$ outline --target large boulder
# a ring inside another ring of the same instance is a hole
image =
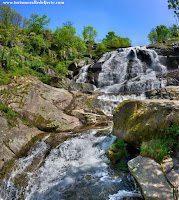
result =
[[[78,127],[81,125],[80,121],[75,117],[65,114],[65,110],[69,105],[73,99],[73,95],[66,90],[52,87],[48,85],[44,84],[40,81],[38,79],[34,78],[32,82],[24,86],[14,90],[8,91],[0,96],[1,101],[7,106],[12,109],[17,113],[24,119],[31,123],[35,126],[41,130],[46,131],[58,131],[56,132],[64,131],[68,131]]]
[[[128,166],[131,173],[134,177],[140,187],[145,200],[172,200],[173,198],[173,189],[171,185],[166,179],[164,174],[161,168],[161,166],[152,159],[139,156],[128,162]]]
[[[52,86],[58,88],[63,88],[67,90],[69,90],[67,89],[71,86],[71,82],[70,79],[67,78],[59,75],[58,76],[54,76],[50,78],[50,84],[49,82],[50,86]]]
[[[121,103],[115,110],[113,117],[114,124],[113,125],[113,129],[112,133],[118,137],[121,138],[130,143],[139,147],[142,141],[149,141],[153,137],[158,135],[156,134],[161,134],[161,129],[165,129],[172,124],[179,125],[179,101],[163,100],[154,99],[152,100],[128,100]]]
[[[75,91],[75,90],[86,93],[89,93],[94,91],[96,87],[93,85],[89,83],[73,83],[70,85],[70,89]]]
[[[16,120],[16,124],[15,122],[14,126],[9,125],[6,114],[0,111],[0,128],[1,126],[0,135],[0,170],[4,164],[14,157],[15,157],[21,154],[21,152],[26,144],[32,140],[32,138],[42,133],[41,131],[34,127],[30,127],[28,126],[18,118]]]
[[[40,67],[35,70],[46,75],[51,76],[55,76],[55,71],[52,70],[52,69],[45,67]]]

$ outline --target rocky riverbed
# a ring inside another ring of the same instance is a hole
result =
[[[166,51],[162,50],[160,46],[156,47],[133,47],[125,49],[121,49],[106,54],[96,62],[91,61],[87,66],[83,66],[82,62],[71,65],[69,69],[73,72],[70,80],[66,78],[62,78],[55,75],[51,77],[51,85],[44,84],[35,77],[15,77],[10,85],[1,86],[0,106],[0,166],[1,170],[0,177],[1,182],[5,177],[8,178],[14,176],[10,172],[14,167],[15,160],[21,157],[25,157],[17,162],[23,161],[24,164],[31,154],[27,153],[31,146],[37,146],[36,141],[40,141],[45,145],[44,154],[36,152],[39,156],[36,160],[31,163],[35,171],[40,169],[46,157],[50,157],[49,149],[57,148],[60,143],[76,135],[71,133],[88,126],[98,126],[107,125],[114,121],[112,134],[139,148],[143,141],[148,141],[155,136],[161,134],[160,130],[168,127],[173,124],[179,125],[178,83],[177,62],[178,57],[176,44],[170,49],[175,60],[170,63],[171,57]],[[129,169],[139,185],[144,199],[154,199],[161,200],[173,198],[173,188],[177,194],[178,178],[178,167],[179,161],[177,150],[173,157],[163,161],[161,165],[152,159],[139,156],[128,162]],[[120,199],[126,196],[130,196],[130,192],[120,198],[120,191],[126,188],[116,185],[120,190],[115,189],[112,193],[104,194],[105,199]],[[35,186],[35,175],[31,176],[26,184],[31,187],[29,183],[33,183],[33,198],[27,195],[27,199],[37,199],[37,194],[41,189]],[[83,183],[88,185],[97,179],[106,179],[102,176],[90,178],[94,175],[88,174],[83,175],[91,181]],[[94,195],[98,195],[91,186],[91,199],[95,199]],[[106,184],[112,187],[113,180],[112,175]],[[7,187],[3,192],[4,197],[8,192]],[[46,199],[50,199],[46,190],[46,197],[42,196]],[[106,185],[99,181],[99,185],[106,187]],[[75,192],[82,193],[76,189],[70,188]],[[24,183],[17,181],[19,186]],[[22,193],[25,194],[26,189],[24,188]],[[14,198],[6,196],[8,200]],[[41,139],[50,135],[45,140]],[[17,176],[15,180],[21,180]],[[108,147],[113,143],[109,142]],[[41,176],[40,171],[37,175]],[[39,184],[43,184],[43,180]]]

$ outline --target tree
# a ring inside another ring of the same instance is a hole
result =
[[[20,13],[15,10],[17,9],[13,9],[8,5],[2,4],[4,5],[0,5],[0,23],[3,23],[7,26],[12,25],[10,26],[16,27],[20,27],[22,21],[22,17]]]
[[[36,32],[34,33],[38,34],[42,33],[45,28],[45,26],[47,26],[50,21],[51,20],[47,18],[47,15],[44,15],[41,17],[40,18],[38,14],[33,13],[32,12],[31,17],[28,21],[27,19],[28,30],[29,28],[31,32]]]
[[[158,26],[149,33],[148,37],[149,41],[153,42],[151,43],[158,42],[162,41],[168,38],[169,36],[170,38],[171,33],[169,29],[164,25],[159,25],[161,26]]]
[[[98,45],[97,43],[96,52],[97,54],[101,54],[106,52],[106,48],[105,44],[101,43],[99,43]]]
[[[157,35],[155,31],[156,30],[152,31],[151,31],[148,36],[149,41],[153,44],[153,43],[157,42]]]
[[[84,40],[90,42],[94,42],[94,41],[97,36],[97,31],[93,28],[95,27],[90,26],[86,27],[84,26],[83,32],[82,32]]]
[[[73,37],[76,33],[76,28],[74,27],[72,22],[68,21],[64,23],[63,22],[63,27],[65,27],[69,29],[70,31],[70,33]]]
[[[107,37],[103,39],[103,42],[107,48],[112,49],[116,49],[120,47],[126,47],[131,46],[131,42],[129,38],[123,38],[119,36],[116,35],[114,31],[110,31],[106,36]]]
[[[177,0],[168,0],[169,5],[168,6],[169,9],[173,9],[174,11],[174,13],[178,19],[179,21],[179,1]]]
[[[106,40],[112,40],[118,37],[117,34],[116,36],[114,31],[111,31],[107,33],[109,34],[106,35]]]
[[[171,37],[179,37],[179,27],[178,26],[174,24],[173,26],[169,27],[170,33],[171,33]]]
[[[86,46],[84,41],[78,37],[74,35],[74,30],[76,31],[72,24],[69,26],[63,24],[63,26],[62,28],[58,28],[55,32],[55,37],[57,41],[57,44],[59,52],[60,57],[66,61],[69,57],[74,58],[72,57],[77,57],[78,55],[83,54],[86,50]]]

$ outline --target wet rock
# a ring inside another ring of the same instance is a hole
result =
[[[179,45],[178,41],[174,42],[167,41],[166,43],[157,43],[148,45],[147,48],[152,49],[154,49],[159,55],[164,56],[165,56],[165,65],[166,65],[168,69],[177,69],[179,65]]]
[[[167,181],[161,169],[161,166],[152,159],[139,156],[128,162],[128,166],[131,173],[134,177],[140,187],[145,200],[172,200],[173,198],[173,191],[171,186]]]
[[[73,76],[76,76],[79,72],[81,68],[87,64],[89,63],[87,62],[86,61],[84,57],[83,59],[73,62],[68,66],[68,70],[74,71],[73,72]]]
[[[118,137],[121,138],[130,143],[139,147],[142,141],[148,141],[154,136],[161,135],[160,129],[165,129],[172,124],[179,125],[179,117],[178,119],[179,111],[179,101],[161,100],[154,99],[152,100],[128,100],[121,103],[115,110],[113,117],[114,124],[112,133]]]

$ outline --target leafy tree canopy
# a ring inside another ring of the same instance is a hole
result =
[[[27,22],[27,28],[30,29],[31,32],[36,32],[34,33],[39,34],[45,29],[45,25],[46,27],[50,21],[47,17],[47,15],[43,15],[42,17],[39,17],[39,15],[34,13],[32,13],[30,18],[31,19],[27,20],[26,24]]]
[[[20,13],[15,10],[17,9],[13,9],[8,5],[2,4],[4,5],[0,5],[0,23],[4,23],[7,26],[19,27],[21,26],[22,18],[21,14]]]
[[[161,26],[158,26],[149,33],[148,38],[151,43],[158,42],[159,42],[166,39],[171,36],[171,33],[169,29],[164,25],[159,25]]]
[[[82,32],[84,40],[90,42],[94,42],[94,41],[97,36],[97,31],[93,28],[95,27],[90,26],[86,27],[84,26],[83,32]]]
[[[179,0],[168,0],[169,5],[168,6],[169,9],[173,9],[176,16],[177,16],[177,17],[179,21]]]
[[[120,47],[124,47],[131,46],[131,42],[129,38],[123,38],[119,36],[116,35],[114,31],[110,31],[106,36],[107,37],[103,39],[103,42],[107,48],[111,49],[115,49]]]

